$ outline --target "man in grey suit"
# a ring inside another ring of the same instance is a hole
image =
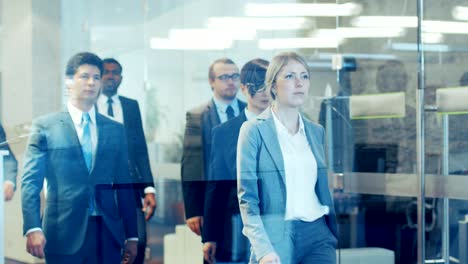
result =
[[[247,106],[239,116],[214,128],[212,132],[212,145],[210,161],[210,170],[209,181],[206,185],[204,223],[202,235],[204,258],[208,263],[234,263],[239,264],[247,262],[249,248],[247,238],[242,235],[242,227],[237,196],[237,186],[236,181],[237,177],[236,158],[237,142],[241,125],[249,119],[254,119],[270,105],[271,98],[264,84],[266,70],[269,62],[258,58],[249,61],[242,67],[240,75],[240,87],[247,100]]]
[[[69,97],[65,111],[42,116],[33,121],[32,130],[25,154],[24,173],[22,180],[22,208],[27,251],[34,256],[41,258],[46,257],[46,263],[132,263],[136,254],[137,240],[136,208],[128,166],[128,153],[124,129],[122,125],[97,113],[94,106],[101,88],[102,60],[95,54],[84,52],[75,55],[69,60],[66,70],[66,84]],[[47,182],[46,199],[42,218],[40,211],[41,203],[40,194],[45,179]],[[121,249],[125,249],[122,260]]]
[[[154,183],[148,156],[147,146],[144,133],[139,105],[137,101],[117,94],[122,78],[122,66],[118,61],[112,58],[107,58],[103,60],[103,74],[102,79],[103,83],[102,92],[98,100],[98,111],[102,114],[124,125],[127,138],[129,153],[130,174],[132,179],[135,183],[135,195],[137,207],[141,210],[137,210],[138,230],[139,237],[138,244],[138,253],[134,263],[139,264],[144,263],[145,252],[147,240],[146,223],[153,216],[156,206],[155,192]]]
[[[3,186],[4,190],[4,201],[10,201],[13,197],[16,185],[17,169],[17,161],[13,153],[10,148],[7,140],[6,139],[6,134],[0,122],[0,150],[5,150],[10,153],[4,157],[4,168],[3,166],[4,174],[4,182]]]
[[[239,87],[239,69],[231,59],[225,58],[221,58],[213,62],[209,68],[209,81],[213,94],[213,98],[204,104],[188,111],[186,115],[186,125],[183,146],[183,154],[181,164],[181,170],[182,184],[185,208],[186,223],[191,230],[198,235],[201,235],[201,230],[203,223],[205,192],[205,180],[207,179],[209,164],[209,156],[211,152],[211,136],[212,128],[219,124],[231,119],[238,115],[247,105],[236,98]]]

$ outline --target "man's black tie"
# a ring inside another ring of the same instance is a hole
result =
[[[235,117],[233,108],[230,106],[229,105],[226,109],[227,119],[230,120]]]
[[[108,107],[107,112],[108,116],[114,117],[113,107],[112,106],[113,102],[112,98],[109,97],[107,101],[108,105]]]

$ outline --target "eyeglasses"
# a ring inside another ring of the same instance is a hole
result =
[[[215,77],[218,79],[224,82],[228,81],[230,79],[234,81],[238,81],[240,79],[240,75],[237,73],[236,73],[229,75],[230,74],[225,74]]]
[[[253,94],[258,93],[260,93],[266,90],[267,87],[266,86],[264,83],[247,83],[245,84],[249,90],[253,92]]]

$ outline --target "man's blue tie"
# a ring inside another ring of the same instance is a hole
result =
[[[89,113],[83,113],[82,118],[82,122],[83,130],[81,146],[82,146],[82,150],[85,162],[88,169],[88,172],[90,172],[92,164],[92,144],[91,137],[90,122],[90,118]]]
[[[90,117],[89,113],[83,113],[81,123],[82,121],[83,132],[81,141],[81,145],[83,154],[83,156],[89,173],[91,171],[92,161],[92,143],[91,138],[90,121]],[[91,194],[88,211],[89,210],[89,215],[93,215],[97,212],[95,212],[95,207],[94,196],[95,195]]]

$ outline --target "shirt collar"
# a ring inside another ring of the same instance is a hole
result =
[[[283,125],[274,112],[272,108],[270,108],[271,113],[275,124],[275,126],[279,134],[280,133],[290,135],[290,134],[286,127]],[[298,132],[302,134],[303,135],[305,135],[304,125],[302,117],[300,113],[298,113],[299,115],[299,127]]]
[[[107,104],[107,101],[109,97],[101,93],[98,99],[100,105]],[[114,95],[110,97],[113,101],[113,103],[117,103],[115,102],[119,101],[119,96],[117,93],[115,94]]]
[[[244,112],[247,120],[252,120],[256,119],[257,115],[254,113],[248,110],[247,108],[248,107],[244,108]]]
[[[79,109],[71,104],[70,102],[67,102],[67,109],[72,119],[73,123],[77,125],[81,125],[82,116],[84,112]],[[88,112],[90,116],[90,120],[92,124],[96,124],[96,119],[95,108],[93,105],[92,107]]]
[[[237,98],[234,98],[232,102],[229,104],[227,104],[219,100],[215,97],[213,95],[213,100],[215,105],[218,110],[224,113],[225,113],[228,106],[230,106],[232,107],[235,112],[238,107],[238,105]]]

